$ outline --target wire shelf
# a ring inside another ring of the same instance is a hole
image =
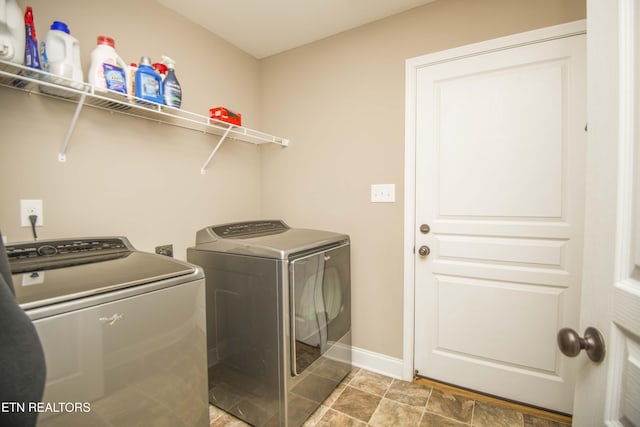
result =
[[[256,144],[271,143],[288,147],[289,140],[245,127],[238,126],[180,109],[148,101],[114,91],[97,88],[90,84],[77,82],[39,70],[0,60],[0,86],[49,97],[76,104],[76,110],[58,156],[60,161],[66,161],[66,151],[78,117],[81,110],[85,105],[98,109],[193,130],[207,134],[221,136],[201,170],[203,173],[225,138]]]

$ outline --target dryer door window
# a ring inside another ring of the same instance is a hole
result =
[[[347,244],[326,251],[295,259],[290,262],[289,272],[290,276],[291,348],[291,371],[294,376],[301,373],[344,336],[350,330],[350,260],[349,245]]]

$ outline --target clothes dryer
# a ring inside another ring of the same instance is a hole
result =
[[[351,370],[351,301],[350,278],[350,240],[348,235],[325,231],[290,228],[281,220],[268,220],[233,223],[206,227],[196,233],[196,246],[187,249],[187,261],[200,266],[205,271],[207,300],[207,338],[209,373],[209,398],[211,403],[253,425],[299,426],[309,417]]]

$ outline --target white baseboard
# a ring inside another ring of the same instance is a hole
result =
[[[403,379],[403,360],[360,348],[352,347],[352,362],[354,366],[397,379]]]

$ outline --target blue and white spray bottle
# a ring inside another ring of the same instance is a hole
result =
[[[168,57],[163,55],[162,57],[162,61],[167,67],[168,71],[163,83],[163,96],[165,105],[176,108],[180,108],[182,100],[182,90],[174,71],[175,61]]]

